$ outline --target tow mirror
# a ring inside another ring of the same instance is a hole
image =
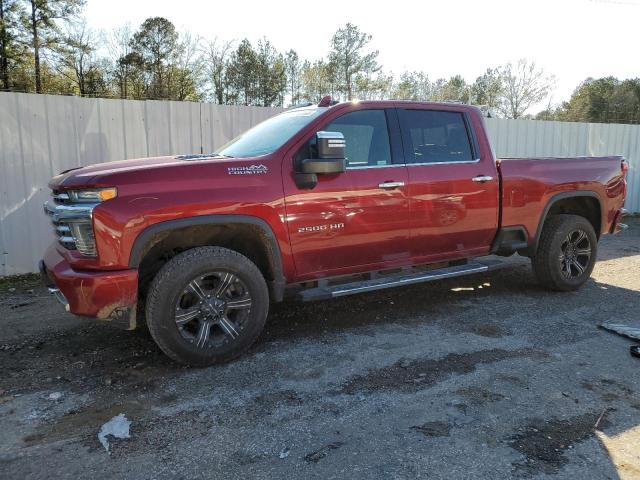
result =
[[[340,132],[336,132],[318,131],[316,135],[317,158],[312,158],[304,159],[299,162],[295,178],[296,183],[299,188],[313,188],[317,183],[317,175],[329,175],[342,173],[346,171],[345,146],[346,146],[344,135]]]

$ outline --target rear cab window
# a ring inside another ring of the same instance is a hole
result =
[[[405,158],[407,164],[434,164],[478,161],[467,120],[463,112],[413,109],[400,109],[399,113],[405,148]]]

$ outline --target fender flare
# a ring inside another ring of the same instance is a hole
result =
[[[536,253],[543,226],[547,218],[549,211],[554,204],[561,200],[570,198],[585,197],[595,198],[600,206],[600,222],[602,223],[602,217],[603,207],[601,198],[595,191],[587,190],[583,190],[579,191],[574,191],[562,192],[552,196],[547,202],[539,220],[533,245],[528,248],[531,255]],[[601,224],[600,231],[602,228]]]
[[[206,215],[169,220],[156,223],[149,226],[139,233],[132,246],[128,264],[132,268],[138,268],[153,238],[160,233],[192,226],[240,224],[250,225],[258,228],[264,236],[267,242],[268,256],[274,279],[272,281],[268,281],[273,300],[282,301],[286,280],[284,275],[281,251],[274,233],[269,224],[264,219],[248,215],[220,214],[218,215]]]

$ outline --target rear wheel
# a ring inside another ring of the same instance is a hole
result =
[[[542,285],[553,290],[564,291],[576,290],[590,277],[596,261],[597,253],[597,237],[593,227],[589,221],[582,216],[562,214],[553,216],[545,222],[536,253],[532,260],[533,270],[537,278]]]
[[[264,326],[268,311],[268,293],[265,281],[260,271],[249,259],[234,251],[217,247],[200,247],[181,253],[165,264],[152,282],[147,299],[146,315],[150,333],[163,352],[176,361],[193,366],[204,366],[231,360],[246,351],[258,337]]]

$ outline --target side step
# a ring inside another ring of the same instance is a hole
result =
[[[490,271],[504,266],[502,261],[490,259],[479,261],[474,261],[466,264],[418,272],[414,269],[371,279],[335,285],[320,286],[298,292],[299,298],[303,301],[322,300],[383,289],[449,278]]]

